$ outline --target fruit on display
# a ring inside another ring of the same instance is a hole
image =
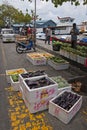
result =
[[[33,59],[40,59],[45,58],[43,56],[38,53],[30,53],[32,54],[27,54],[27,56],[31,57]]]
[[[49,59],[56,63],[65,63],[67,61],[65,60],[60,57],[53,56],[55,57],[52,57]]]
[[[53,55],[49,53],[43,52],[45,53],[39,53],[46,58],[50,58],[54,56],[55,55]]]
[[[66,110],[69,111],[72,107],[80,98],[80,96],[76,94],[71,92],[66,91],[64,92],[60,95],[60,96],[53,100],[54,103]]]
[[[39,71],[34,71],[25,73],[23,74],[22,72],[21,76],[24,78],[27,78],[37,76],[45,75],[45,72],[42,70],[37,70]]]
[[[17,74],[13,75],[11,75],[11,77],[14,82],[18,82],[19,80],[19,75]]]
[[[85,94],[86,93],[87,95],[87,75],[83,76],[76,77],[74,78],[69,80],[68,83],[70,83],[72,87],[72,90],[75,92],[80,93],[84,93]]]
[[[45,77],[42,78],[38,79],[34,81],[32,81],[28,79],[25,80],[25,82],[30,89],[34,89],[47,86],[55,83]]]
[[[69,84],[64,78],[60,76],[55,76],[57,77],[52,77],[53,80],[58,84],[58,88],[62,88],[70,86],[69,85]]]
[[[73,82],[72,85],[72,90],[76,92],[80,92],[81,90],[82,83],[79,81],[75,82]]]
[[[25,70],[23,69],[16,69],[14,70],[9,70],[7,71],[7,75],[8,75],[21,74],[25,72]]]

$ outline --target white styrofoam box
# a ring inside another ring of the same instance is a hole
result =
[[[13,87],[14,91],[19,91],[20,89],[20,82],[19,81],[15,82],[13,80],[11,76],[10,75],[11,86]]]
[[[74,117],[81,107],[82,103],[82,96],[79,95],[80,97],[78,101],[74,104],[72,108],[68,111],[64,109],[58,105],[53,102],[56,98],[57,98],[62,94],[64,94],[62,93],[66,91],[64,91],[60,93],[60,94],[49,101],[49,113],[53,115],[55,117],[62,121],[63,123],[68,124],[73,117]]]
[[[70,56],[70,52],[66,51],[65,50],[64,57],[69,58]]]
[[[68,89],[70,92],[72,87],[71,84],[68,83],[67,80],[66,80],[61,76],[53,76],[55,77],[51,77],[58,85],[58,94],[61,92],[66,90],[67,91]],[[61,85],[61,83],[62,83],[62,84]]]
[[[70,54],[69,58],[74,61],[77,61],[77,54],[71,52],[68,54]]]
[[[46,65],[47,58],[46,60],[46,58],[42,56],[41,58],[37,58],[35,59],[31,57],[30,58],[27,54],[27,59],[34,65]]]
[[[69,86],[67,86],[62,88],[58,88],[58,94],[62,92],[63,91],[71,91],[72,87],[71,85]]]
[[[43,99],[44,100],[49,98],[52,97],[56,96],[58,92],[58,84],[50,78],[47,76],[41,76],[43,77],[38,77],[34,79],[34,78],[28,80],[31,81],[37,81],[37,80],[45,77],[46,78],[52,82],[53,82],[53,84],[46,86],[33,89],[30,89],[27,85],[25,81],[24,79],[23,82],[22,81],[21,86],[23,90],[24,95],[26,95],[26,96],[30,103],[31,102],[35,102]]]
[[[18,73],[16,72],[19,71],[20,71],[18,74],[21,73],[19,74],[24,73],[28,72],[23,68],[20,68],[16,69],[6,70],[6,78],[8,83],[11,83],[10,76]],[[23,73],[22,71],[19,70],[23,70]]]
[[[20,89],[20,93],[22,94],[23,101],[24,99],[24,95],[22,87],[19,85]]]
[[[60,55],[65,56],[65,50],[61,49],[60,48],[60,53],[59,51]]]
[[[20,86],[22,81],[23,83],[23,80],[28,79],[30,79],[40,77],[47,76],[47,74],[45,72],[43,75],[30,77],[29,78],[25,78],[20,74],[19,73],[19,78]],[[25,73],[26,74],[29,72]]]
[[[56,63],[49,59],[48,60],[48,64],[56,70],[62,70],[70,68],[69,67],[69,62],[61,63]]]
[[[77,55],[77,62],[81,64],[85,65],[85,63],[86,57],[83,57],[79,55]]]
[[[23,98],[26,106],[28,109],[30,113],[34,113],[48,109],[49,105],[49,101],[54,97],[47,98],[49,99],[44,99],[34,102],[29,102],[29,99],[28,101],[25,94],[24,97],[25,98]]]

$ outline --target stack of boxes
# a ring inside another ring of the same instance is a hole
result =
[[[27,74],[25,73],[29,73],[24,69],[22,67],[23,71],[18,71],[18,69],[8,70],[6,72],[6,76],[8,83],[10,82],[13,87],[15,91],[20,91],[22,94],[23,99],[26,105],[30,112],[30,113],[34,113],[48,109],[49,113],[51,114],[60,120],[64,123],[66,124],[70,122],[70,121],[75,115],[79,110],[81,108],[82,102],[82,96],[81,96],[77,94],[72,92],[71,90],[71,86],[70,86],[63,88],[58,88],[58,82],[56,82],[55,78],[51,78],[45,73],[44,73],[40,75],[32,76],[28,78],[26,78],[22,77],[22,73]],[[54,100],[60,97],[65,91],[70,92],[73,94],[75,94],[80,97],[79,98],[78,101],[76,101],[74,105],[69,109],[71,110],[66,110],[57,104],[55,104]],[[31,83],[37,83],[38,85],[38,81],[44,79],[46,79],[47,83],[49,81],[50,83],[43,86],[42,85],[38,87],[33,86],[32,88],[26,83],[28,82],[31,86]],[[21,72],[19,74],[19,81],[16,83],[12,81],[12,79],[11,75],[17,73],[17,72]],[[58,78],[57,76],[56,78]]]

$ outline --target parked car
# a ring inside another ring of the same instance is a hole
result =
[[[45,40],[46,38],[46,34],[43,32],[39,32],[37,33],[36,34],[36,39]]]
[[[13,30],[14,29],[8,28],[3,28],[1,31],[1,35],[3,43],[4,42],[15,42],[15,34]]]

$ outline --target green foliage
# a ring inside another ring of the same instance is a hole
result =
[[[60,45],[63,44],[59,41],[54,41],[53,39],[52,44],[55,45]]]
[[[68,51],[66,52],[71,52],[78,55],[85,57],[87,57],[87,47],[86,46],[82,46],[78,45],[77,48],[78,49],[71,48],[71,45],[67,43],[62,43],[61,49]]]
[[[86,5],[87,4],[87,0],[83,0],[82,1],[80,0],[51,0],[55,7],[61,6],[62,4],[66,2],[70,2],[71,4],[77,6],[81,4],[79,3],[83,1],[83,4],[84,5]],[[49,0],[40,0],[43,1],[47,1],[45,2],[51,1]],[[27,0],[30,2],[32,2],[32,0]],[[21,0],[23,1],[25,0]]]
[[[64,58],[53,56],[55,57],[52,57],[49,59],[57,63],[65,63],[67,61],[63,59]]]
[[[31,21],[31,17],[28,13],[28,12],[26,9],[26,13],[24,16],[23,12],[18,10],[13,7],[14,6],[2,4],[0,7],[0,26],[3,26],[4,24],[4,26],[8,24],[10,25],[14,23],[29,23]]]

